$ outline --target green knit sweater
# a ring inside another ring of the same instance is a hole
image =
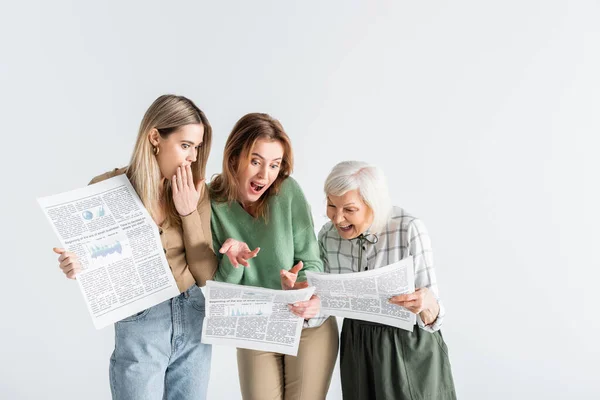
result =
[[[263,218],[254,218],[244,210],[238,202],[227,203],[211,201],[212,212],[211,223],[213,238],[213,247],[219,259],[219,266],[214,279],[218,281],[276,289],[281,289],[279,269],[289,269],[302,260],[305,267],[300,271],[298,280],[305,280],[304,270],[323,272],[323,267],[315,234],[310,207],[298,183],[290,176],[283,182],[278,195],[269,198],[267,223]],[[257,256],[249,261],[249,267],[241,266],[234,268],[227,257],[218,252],[226,239],[230,237],[247,243],[251,250],[260,247],[261,249]]]

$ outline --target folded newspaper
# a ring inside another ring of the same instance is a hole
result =
[[[220,344],[256,350],[275,352],[296,356],[297,354],[304,320],[289,312],[288,305],[296,302],[309,300],[314,291],[313,287],[297,290],[276,290],[257,287],[211,281],[207,281],[204,291],[206,302],[206,315],[203,322],[202,335],[202,342],[209,344]]]
[[[403,307],[389,303],[389,298],[397,295],[415,292],[413,258],[409,257],[390,265],[363,272],[340,274],[316,273],[307,270],[306,274],[309,285],[315,287],[315,294],[319,296],[321,303],[321,314],[357,319],[384,324],[412,331],[416,321],[416,315]]]

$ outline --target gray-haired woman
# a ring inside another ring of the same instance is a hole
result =
[[[422,222],[398,207],[392,207],[384,175],[378,168],[362,162],[348,161],[336,165],[327,178],[324,187],[327,198],[327,214],[330,221],[323,226],[318,236],[325,271],[331,273],[347,273],[363,271],[388,265],[410,256],[414,256],[415,293],[391,297],[390,302],[416,313],[419,328],[412,332],[385,325],[345,318],[342,330],[340,348],[341,359],[340,366],[343,395],[345,399],[456,399],[447,348],[440,330],[444,316],[444,308],[439,299],[429,237]],[[296,275],[292,272],[282,273],[282,286],[293,287]],[[299,306],[292,309],[297,315],[303,311]]]

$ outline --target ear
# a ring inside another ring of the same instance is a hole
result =
[[[156,128],[152,128],[148,134],[148,139],[152,145],[152,146],[157,147],[159,143],[160,134]]]

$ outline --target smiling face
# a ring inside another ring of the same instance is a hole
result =
[[[259,199],[273,183],[276,179],[279,173],[284,155],[284,150],[282,144],[276,140],[258,139],[255,143],[251,152],[248,164],[246,166],[240,165],[237,175],[238,191],[238,200],[243,206],[246,209]]]
[[[159,150],[156,158],[163,178],[170,179],[175,175],[178,167],[190,165],[197,160],[198,151],[203,142],[204,128],[203,124],[188,124],[180,127],[165,137],[161,136],[157,130],[153,129],[149,135],[149,139],[153,146]]]
[[[340,196],[327,195],[327,215],[335,227],[342,238],[347,239],[352,239],[357,237],[368,229],[373,221],[373,213],[371,209],[363,200],[357,189],[351,190]]]

